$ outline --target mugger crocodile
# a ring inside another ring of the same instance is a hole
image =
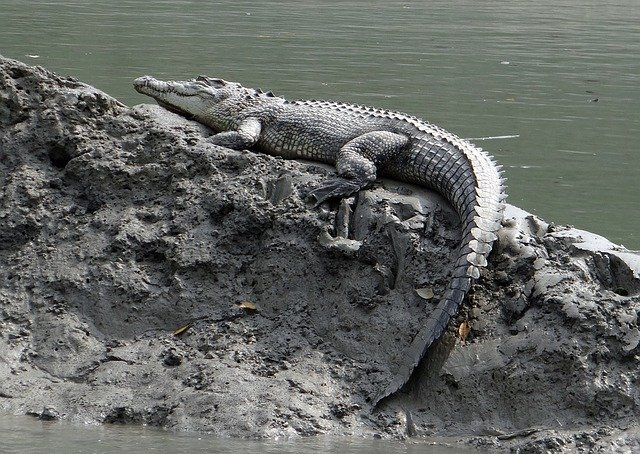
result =
[[[315,160],[335,165],[338,177],[327,181],[310,193],[318,204],[332,198],[341,198],[351,195],[373,182],[377,176],[385,176],[435,189],[447,198],[461,218],[463,231],[452,274],[444,295],[413,340],[403,364],[387,387],[372,400],[374,406],[401,388],[408,380],[430,346],[439,339],[451,318],[455,316],[473,281],[479,277],[479,268],[484,267],[502,221],[506,195],[500,168],[488,154],[472,144],[430,123],[400,112],[338,102],[307,100],[289,101],[258,89],[246,88],[237,83],[203,76],[187,81],[160,81],[147,75],[134,80],[134,87],[140,93],[151,96],[163,107],[191,118],[213,129],[217,133],[209,139],[214,144],[235,149],[255,148],[260,151],[277,156]]]

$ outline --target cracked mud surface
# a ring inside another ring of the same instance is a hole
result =
[[[91,86],[4,58],[0,64],[0,407],[5,412],[92,422],[140,424],[238,437],[279,437],[321,435],[415,437],[492,449],[525,452],[638,449],[640,257],[588,232],[552,225],[510,206],[495,251],[458,317],[407,388],[373,412],[369,401],[393,375],[395,366],[445,287],[459,233],[458,219],[441,197],[426,190],[386,180],[341,203],[314,208],[304,196],[333,170],[316,163],[289,161],[247,151],[234,151],[207,144],[208,129],[151,105],[127,107]],[[466,341],[459,338],[458,327],[465,321],[471,329]]]

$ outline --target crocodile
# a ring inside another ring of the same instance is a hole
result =
[[[214,144],[239,150],[252,147],[262,152],[286,158],[314,160],[336,166],[337,177],[329,179],[309,193],[318,205],[330,199],[347,197],[368,186],[380,175],[434,189],[446,197],[461,218],[462,236],[449,281],[443,296],[412,341],[403,362],[390,382],[372,401],[374,407],[404,386],[430,347],[439,339],[458,310],[481,268],[485,266],[502,221],[506,195],[501,167],[482,149],[431,123],[401,112],[340,102],[312,100],[289,101],[270,92],[245,87],[238,83],[204,76],[185,81],[160,81],[148,75],[134,80],[134,88],[140,93],[151,96],[161,106],[204,124],[217,132],[209,140]]]

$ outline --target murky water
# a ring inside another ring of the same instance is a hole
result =
[[[0,0],[0,54],[77,77],[131,104],[150,101],[132,90],[131,79],[143,74],[176,79],[208,74],[267,88],[291,98],[325,98],[377,105],[416,114],[467,138],[492,138],[475,140],[504,163],[509,183],[510,202],[557,223],[567,223],[605,235],[614,241],[640,250],[640,186],[637,179],[640,166],[640,6],[639,0],[543,0],[481,1],[353,0],[337,2],[286,1],[282,0],[200,2],[184,0],[59,0]],[[141,443],[152,440],[137,451],[129,438],[127,444],[99,442],[119,433],[117,428],[91,428],[86,431],[68,432],[68,440],[55,438],[61,450],[74,440],[89,440],[86,452],[110,452],[116,448],[132,453],[187,446],[190,452],[198,452],[198,438],[143,432],[133,435]],[[14,439],[16,452],[27,452],[21,440],[29,437],[42,447],[51,442],[59,427],[24,425],[1,419],[2,440]]]
[[[334,454],[385,454],[389,453],[408,454],[450,454],[474,452],[463,448],[448,448],[430,445],[424,441],[414,442],[401,442],[377,440],[353,439],[347,442],[343,439],[321,437],[302,439],[291,441],[266,441],[226,439],[208,435],[198,434],[174,433],[136,426],[105,425],[99,426],[79,426],[63,422],[41,421],[29,416],[15,417],[0,414],[0,452],[7,454],[63,453],[86,454],[147,454],[151,453],[192,454],[206,453],[261,454],[316,454],[321,453]]]
[[[0,53],[75,76],[102,89],[130,104],[149,101],[132,90],[131,79],[145,73],[168,78],[185,78],[204,73],[271,89],[285,96],[339,99],[394,108],[424,117],[464,137],[518,136],[478,141],[505,165],[511,202],[556,223],[568,223],[603,234],[632,248],[640,248],[639,174],[640,164],[640,3],[636,0],[547,0],[477,1],[355,0],[336,2],[245,1],[196,2],[192,1],[87,0],[43,1],[2,0],[0,19]]]

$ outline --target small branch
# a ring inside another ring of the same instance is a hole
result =
[[[495,136],[479,137],[467,138],[464,140],[486,140],[505,139],[516,138],[520,137],[519,133],[514,135],[507,135]]]

